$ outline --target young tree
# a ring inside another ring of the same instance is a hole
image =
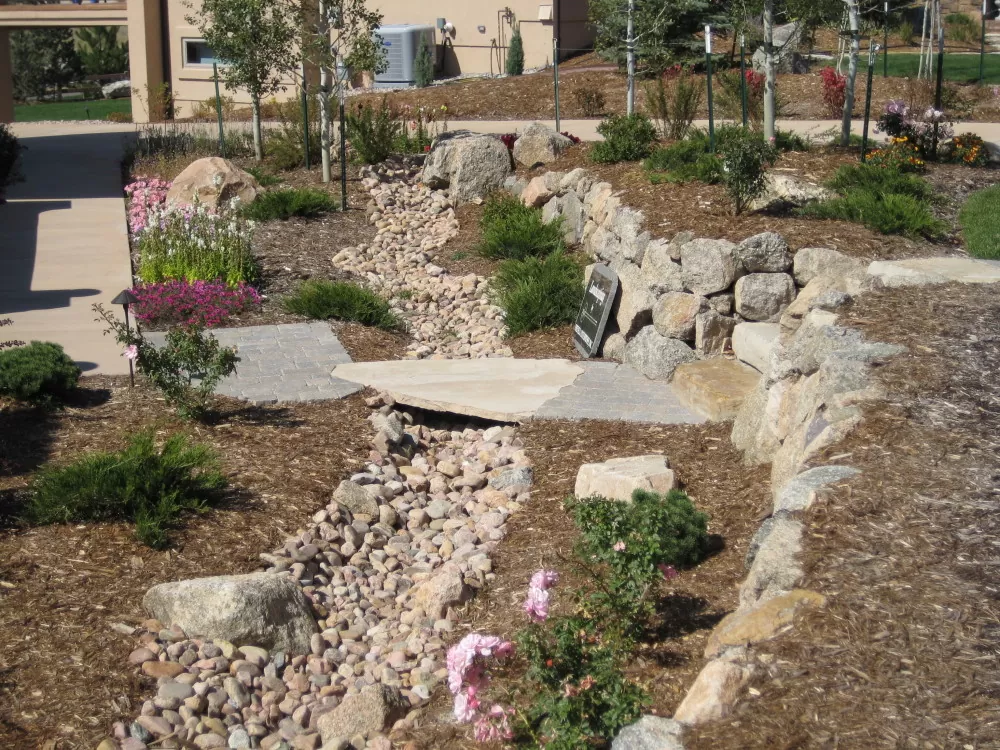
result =
[[[118,38],[119,28],[112,26],[104,27],[85,27],[77,30],[77,38],[79,45],[79,52],[85,72],[89,75],[99,75],[124,73],[128,71],[128,43],[121,43]]]
[[[219,60],[224,62],[224,82],[227,89],[233,91],[245,89],[251,98],[255,159],[260,162],[263,158],[260,112],[261,99],[285,89],[285,77],[294,69],[296,62],[295,48],[298,34],[294,16],[290,14],[282,0],[204,0],[199,15],[187,17],[187,22],[196,26]]]
[[[299,24],[303,31],[302,47],[305,59],[319,68],[320,78],[319,92],[322,175],[323,182],[329,182],[331,178],[330,156],[331,142],[331,104],[333,93],[337,94],[342,104],[350,71],[383,72],[387,66],[385,49],[376,32],[382,23],[382,13],[367,8],[365,0],[319,0],[318,7],[306,8],[300,5]]]
[[[765,65],[764,109],[764,119],[763,124],[764,138],[770,143],[776,134],[776,98],[777,64],[775,54],[773,37],[774,25],[774,0],[764,0],[763,7],[763,18]]]
[[[418,46],[414,69],[415,83],[416,87],[423,88],[430,86],[434,79],[434,62],[430,48],[427,41],[426,35],[421,35]]]
[[[523,74],[525,61],[523,42],[519,25],[515,20],[514,32],[511,38],[506,61],[506,71],[508,75],[515,76],[519,76]]]
[[[850,37],[849,61],[845,92],[845,98],[842,122],[841,145],[845,147],[850,146],[850,138],[852,117],[855,95],[855,87],[858,68],[858,62],[860,46],[860,17],[858,0],[844,0],[847,8]]]
[[[62,88],[73,81],[78,79],[82,71],[81,61],[76,49],[71,30],[66,28],[42,28],[17,31],[11,35],[11,51],[15,96],[19,99],[44,96],[51,87],[55,89],[57,99],[61,100]]]

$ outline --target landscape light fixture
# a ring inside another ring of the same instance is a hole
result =
[[[111,304],[122,305],[124,310],[125,324],[127,330],[129,327],[129,306],[139,302],[138,298],[130,289],[124,289],[111,302]],[[134,365],[133,360],[129,357],[130,384],[134,389]]]

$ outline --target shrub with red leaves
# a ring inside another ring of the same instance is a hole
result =
[[[832,116],[837,117],[843,114],[846,96],[846,76],[837,73],[833,67],[825,67],[820,71],[823,87],[823,99],[828,112]]]
[[[508,150],[512,152],[515,143],[519,137],[517,133],[509,133],[498,136],[500,139],[508,149]]]
[[[564,131],[560,134],[571,140],[574,145],[581,143],[581,138],[574,135],[567,131]]]

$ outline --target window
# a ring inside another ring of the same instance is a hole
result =
[[[216,58],[215,54],[211,47],[202,39],[183,39],[183,66],[190,67],[210,66],[214,63],[218,63],[220,66],[224,64]]]

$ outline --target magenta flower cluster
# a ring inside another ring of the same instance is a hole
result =
[[[182,279],[141,285],[132,290],[140,301],[134,305],[133,310],[138,320],[148,325],[198,325],[209,328],[221,325],[231,317],[260,305],[261,297],[254,288],[243,282],[232,288],[223,281],[199,281],[189,282]]]
[[[150,178],[140,177],[131,183],[125,186],[124,191],[129,198],[128,211],[128,221],[130,234],[134,237],[140,233],[148,225],[151,213],[157,212],[165,203],[171,182],[155,178]]]
[[[488,708],[481,705],[480,695],[489,685],[490,677],[485,667],[488,659],[504,660],[513,654],[513,644],[496,636],[473,633],[466,636],[447,652],[448,686],[454,696],[454,716],[459,723],[474,723],[474,735],[478,742],[512,739],[513,734],[508,718],[515,712],[495,703]]]
[[[542,570],[535,571],[530,581],[527,596],[522,606],[528,617],[535,622],[541,622],[548,618],[549,601],[550,597],[549,590],[558,580],[558,573],[553,570]]]

